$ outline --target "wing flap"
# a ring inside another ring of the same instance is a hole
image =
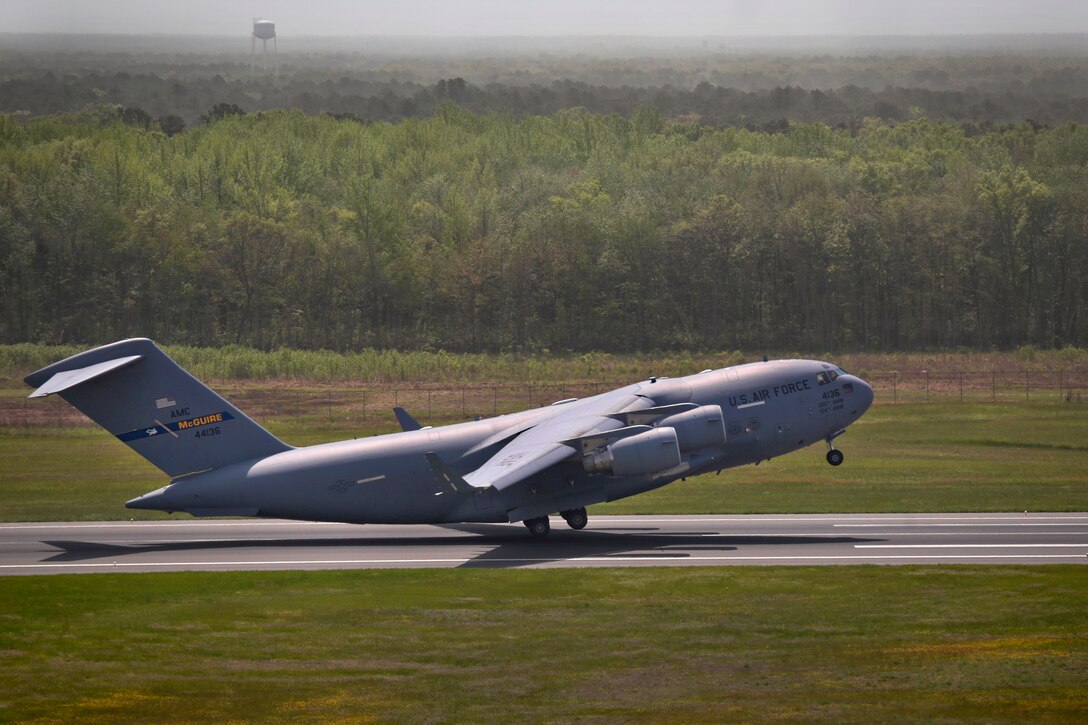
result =
[[[543,419],[531,420],[499,432],[492,438],[498,441],[514,432],[518,434],[480,467],[464,476],[464,480],[473,487],[482,488],[492,487],[499,492],[567,460],[576,457],[583,452],[583,438],[607,438],[623,424],[611,414],[634,408],[638,409],[652,405],[652,401],[622,390],[558,406]],[[643,425],[637,430],[616,433],[619,437],[648,429]],[[517,432],[517,427],[523,426],[525,430]]]
[[[575,449],[563,443],[543,443],[533,446],[506,447],[480,468],[463,477],[470,485],[480,488],[494,487],[498,490],[502,490],[569,458],[576,453]]]

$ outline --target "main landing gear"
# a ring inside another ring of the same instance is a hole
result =
[[[547,516],[543,516],[524,520],[523,522],[528,529],[531,535],[535,538],[542,538],[547,536],[550,531],[550,523]]]
[[[560,512],[562,516],[570,528],[577,530],[584,529],[588,522],[588,515],[585,507]]]
[[[833,466],[838,466],[842,464],[844,460],[844,454],[839,450],[835,448],[832,441],[845,431],[841,431],[838,433],[833,435],[826,439],[828,447],[828,451],[826,455],[826,459],[829,464]]]
[[[564,519],[570,528],[577,530],[585,528],[588,522],[588,515],[585,508],[580,508],[559,512]],[[543,516],[534,518],[527,519],[523,522],[533,537],[538,538],[542,538],[548,535],[550,531],[550,522],[548,516]]]

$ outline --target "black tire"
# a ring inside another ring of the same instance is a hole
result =
[[[826,459],[829,464],[833,466],[838,466],[842,464],[844,459],[844,454],[840,451],[836,449],[832,449],[826,454]]]
[[[540,538],[547,536],[550,531],[550,523],[548,517],[537,517],[539,518],[527,519],[524,523],[533,537]]]
[[[585,507],[562,512],[562,515],[569,527],[575,530],[580,530],[585,528],[588,522],[588,516]]]

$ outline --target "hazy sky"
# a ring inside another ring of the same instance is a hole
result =
[[[253,16],[265,16],[275,21],[280,36],[410,35],[459,36],[558,35],[723,36],[752,35],[891,35],[1026,33],[1088,33],[1088,0],[690,0],[267,0],[173,0],[169,3],[146,0],[0,0],[0,32],[145,34],[156,33],[227,35],[248,34]]]

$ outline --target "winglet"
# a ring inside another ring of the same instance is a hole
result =
[[[467,483],[462,476],[457,473],[451,468],[434,452],[427,452],[425,456],[432,469],[438,478],[445,482],[454,492],[461,493],[467,493],[476,490],[476,488]]]
[[[402,407],[393,407],[393,411],[403,431],[413,431],[420,430],[424,427]]]

